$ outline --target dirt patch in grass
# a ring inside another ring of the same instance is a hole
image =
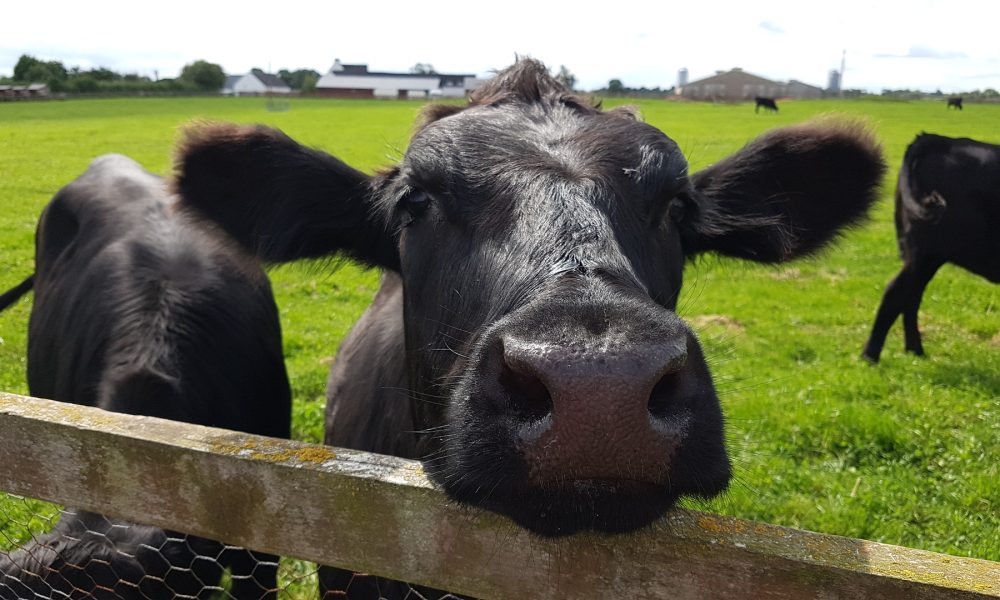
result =
[[[788,280],[793,280],[801,278],[801,270],[798,268],[793,267],[777,270],[768,275],[773,279],[781,281]]]
[[[688,319],[691,325],[700,330],[712,328],[720,328],[725,330],[730,333],[744,333],[745,327],[735,319],[724,315],[712,314],[707,315],[698,315]]]

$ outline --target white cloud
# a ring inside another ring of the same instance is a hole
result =
[[[904,54],[896,54],[886,53],[876,54],[874,58],[898,58],[939,59],[965,59],[970,58],[965,53],[956,51],[938,50],[927,46],[919,45],[914,45]]]
[[[770,21],[761,21],[758,26],[762,29],[769,32],[773,33],[780,34],[784,33],[784,30],[781,26]]]

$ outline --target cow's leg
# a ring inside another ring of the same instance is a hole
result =
[[[924,351],[922,345],[921,336],[918,326],[918,311],[922,300],[922,296],[928,284],[942,264],[936,262],[923,264],[914,273],[911,292],[907,295],[903,309],[903,315],[905,342],[905,350],[923,357]]]
[[[863,351],[863,357],[874,363],[878,362],[888,332],[897,317],[912,305],[914,312],[919,304],[919,296],[941,263],[926,263],[920,266],[919,261],[907,261],[900,272],[888,285],[878,310],[870,336]],[[915,331],[916,320],[914,316],[913,321]],[[908,336],[907,349],[910,341]]]
[[[902,310],[902,301],[908,273],[905,264],[903,270],[888,284],[878,309],[872,330],[863,351],[862,356],[871,362],[877,363],[879,359],[887,334],[893,323]]]
[[[417,458],[412,405],[407,389],[408,382],[404,366],[402,303],[402,282],[398,275],[387,273],[373,302],[342,343],[328,380],[325,444],[405,458]],[[320,598],[327,600],[402,600],[450,598],[461,598],[442,591],[331,566],[320,566],[318,570]],[[378,375],[358,377],[372,372]]]
[[[226,550],[227,555],[225,561],[230,570],[231,577],[230,596],[236,600],[273,600],[277,598],[277,573],[279,557],[275,555],[256,552],[241,548],[231,548]]]

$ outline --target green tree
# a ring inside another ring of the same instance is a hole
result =
[[[102,67],[90,70],[87,74],[97,81],[117,81],[122,79],[122,75],[109,69]]]
[[[321,75],[317,72],[310,69],[300,69],[293,71],[283,69],[278,72],[278,75],[290,88],[299,90],[308,91],[315,88],[315,84]],[[307,86],[312,88],[307,90]]]
[[[620,79],[611,79],[608,84],[608,93],[615,95],[622,95],[625,91],[625,87]]]
[[[13,80],[21,82],[46,82],[53,88],[53,81],[64,82],[67,77],[67,71],[64,65],[58,61],[41,61],[31,56],[24,54],[19,59],[14,68],[13,75]]]
[[[201,60],[198,60],[184,66],[179,79],[183,82],[190,84],[201,90],[208,91],[215,91],[221,89],[225,82],[226,76],[220,65]]]
[[[308,74],[304,77],[303,82],[301,89],[303,92],[310,93],[315,91],[317,83],[318,83],[319,75],[318,73],[314,74]]]
[[[69,89],[76,92],[85,93],[93,93],[99,91],[98,79],[90,74],[85,74],[72,78],[69,83]]]
[[[433,74],[437,73],[433,65],[429,63],[417,63],[410,68],[410,72],[414,74],[426,75]]]
[[[576,78],[565,65],[561,65],[558,72],[555,76],[555,79],[571,90],[576,86]]]
[[[24,81],[28,71],[38,63],[41,62],[34,58],[23,53],[19,58],[13,70],[13,79],[16,81]]]

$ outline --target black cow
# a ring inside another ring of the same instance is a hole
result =
[[[247,553],[242,549],[223,550],[218,542],[109,518],[85,511],[65,511],[53,531],[37,538],[21,550],[6,556],[0,553],[0,597],[6,600],[40,598],[115,600],[165,599],[178,597],[210,598],[223,574],[223,562],[231,562],[233,552]],[[261,597],[265,594],[256,586],[250,588],[244,583],[241,597]],[[226,552],[230,552],[220,560],[214,560]]]
[[[562,535],[585,529],[619,533],[646,526],[685,495],[710,497],[726,489],[730,476],[720,407],[702,350],[692,331],[674,312],[686,259],[709,251],[771,264],[818,250],[844,226],[861,220],[875,197],[884,166],[874,138],[859,125],[824,122],[771,131],[727,159],[690,176],[682,152],[671,139],[622,108],[601,112],[562,86],[536,61],[522,60],[475,91],[468,106],[430,107],[400,164],[375,176],[366,175],[321,151],[305,148],[274,129],[220,124],[192,128],[178,152],[175,185],[188,207],[222,227],[268,262],[341,254],[387,271],[376,299],[343,344],[331,374],[327,442],[422,459],[429,476],[454,499],[499,511],[541,535]]]
[[[963,110],[963,99],[960,97],[952,97],[947,100],[947,109],[955,108],[959,110]]]
[[[956,139],[925,133],[918,136],[907,148],[899,174],[896,193],[895,218],[898,245],[903,263],[902,271],[889,283],[879,307],[871,334],[862,355],[872,362],[878,362],[888,332],[898,315],[903,315],[906,350],[918,355],[924,354],[918,323],[918,312],[924,290],[939,268],[946,263],[952,263],[1000,284],[1000,180],[1000,147],[965,138]]]
[[[775,100],[771,98],[757,96],[755,99],[755,113],[757,113],[761,107],[766,111],[770,110],[771,111],[778,112],[778,107]]]
[[[164,182],[124,156],[110,155],[96,159],[84,174],[61,190],[43,211],[36,235],[36,274],[3,296],[5,306],[34,287],[35,298],[30,319],[28,345],[28,386],[33,395],[126,413],[146,415],[285,438],[290,436],[290,392],[282,354],[280,325],[269,283],[258,262],[225,236],[179,214]],[[275,597],[277,557],[224,546],[217,542],[111,520],[91,513],[65,513],[56,529],[0,562],[0,598],[22,597],[27,589],[47,597],[64,592],[74,597],[131,591],[125,597],[162,598],[181,593],[199,597],[211,594],[225,565],[232,570],[231,595],[237,598]]]

